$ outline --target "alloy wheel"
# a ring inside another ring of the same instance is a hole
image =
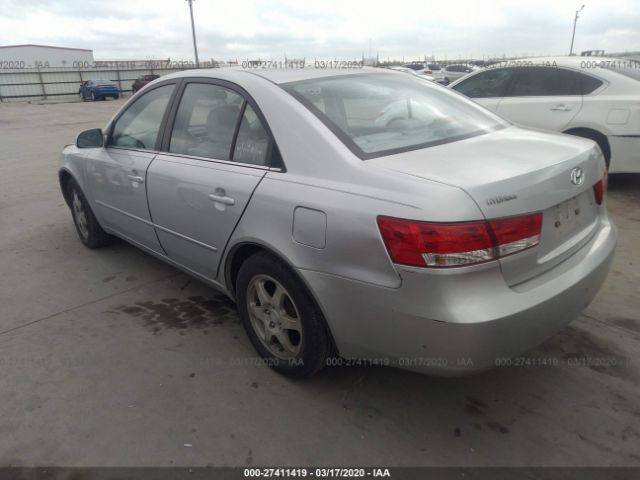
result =
[[[281,283],[269,276],[261,274],[253,277],[248,286],[247,307],[252,327],[263,345],[276,357],[280,359],[293,359],[300,353],[303,343],[303,336],[301,318],[298,310],[291,296]]]
[[[73,191],[72,205],[73,213],[79,231],[83,239],[87,240],[89,235],[88,224],[86,214],[81,200],[80,199],[76,190]]]

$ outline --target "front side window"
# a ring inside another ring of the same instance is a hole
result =
[[[294,82],[283,85],[284,89],[300,101],[317,116],[358,156],[363,159],[446,143],[478,135],[505,127],[507,123],[468,100],[441,86],[433,85],[408,75],[374,74],[359,74]]]
[[[230,160],[232,143],[239,116],[243,106],[244,100],[242,96],[232,90],[216,85],[201,83],[190,83],[186,87],[179,106],[171,136],[169,152],[222,160]]]
[[[512,69],[491,69],[475,75],[451,88],[471,98],[483,98],[500,97],[504,96],[508,83],[512,76]]]
[[[175,86],[171,84],[156,88],[143,94],[117,119],[112,131],[109,145],[126,148],[154,149],[164,114]]]
[[[511,91],[508,96],[556,96],[581,95],[581,77],[579,73],[553,66],[548,67],[522,67],[516,69],[516,75],[512,85]]]

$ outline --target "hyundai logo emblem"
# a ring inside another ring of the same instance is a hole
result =
[[[578,167],[571,169],[570,176],[571,181],[574,185],[578,186],[582,185],[584,181],[584,174],[583,170],[579,167]]]

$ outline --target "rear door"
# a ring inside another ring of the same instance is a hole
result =
[[[501,100],[505,95],[510,82],[513,77],[513,69],[507,68],[498,68],[486,70],[471,76],[452,87],[455,90],[471,98],[477,103],[490,110],[495,113]]]
[[[515,69],[515,75],[505,96],[499,104],[496,113],[506,119],[523,126],[538,128],[553,131],[562,131],[577,114],[582,106],[581,84],[580,73],[553,66],[543,67],[520,67]]]
[[[130,241],[162,254],[153,226],[147,203],[145,185],[148,166],[156,155],[159,145],[161,128],[175,88],[175,82],[154,87],[138,97],[113,122],[109,132],[106,147],[101,149],[90,149],[87,161],[87,179],[92,197],[96,205],[97,214],[104,225]]]
[[[158,155],[149,169],[147,188],[149,207],[161,245],[171,259],[192,271],[209,279],[215,279],[219,262],[227,242],[259,182],[268,170],[270,154],[273,144],[255,104],[248,101],[243,92],[226,82],[210,82],[203,80],[190,80],[185,83],[179,104],[175,105],[162,153]]]

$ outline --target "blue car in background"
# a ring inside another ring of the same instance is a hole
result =
[[[93,100],[104,100],[108,97],[113,97],[114,99],[118,99],[120,95],[120,91],[114,83],[107,80],[89,80],[82,83],[79,90],[80,99],[84,101],[88,99]]]

